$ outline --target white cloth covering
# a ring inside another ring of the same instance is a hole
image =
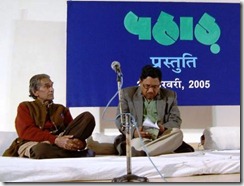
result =
[[[95,181],[113,179],[113,178],[122,176],[127,174],[126,160],[126,156],[118,156],[111,155],[107,156],[100,156],[89,158],[74,158],[52,159],[37,160],[22,158],[4,157],[0,157],[0,182],[49,182],[72,181],[82,180]],[[177,177],[197,175],[208,174],[223,174],[240,173],[240,150],[214,151],[208,151],[199,151],[188,153],[171,154],[152,157],[150,158],[160,172],[165,178],[170,177]],[[139,176],[147,177],[149,179],[160,179],[161,177],[153,165],[148,157],[131,157],[131,166],[132,174]]]
[[[207,150],[240,150],[240,134],[241,132],[240,127],[208,127],[210,128],[206,128],[203,132],[204,138],[205,136],[205,141],[203,147]]]

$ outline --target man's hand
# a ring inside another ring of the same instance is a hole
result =
[[[161,122],[158,123],[159,129],[159,135],[164,134],[162,133],[166,130],[164,126]]]
[[[151,135],[147,132],[143,131],[143,127],[139,127],[140,136],[143,138],[146,138],[151,139]],[[136,131],[138,130],[135,130],[133,136],[136,138],[140,137],[139,136],[138,132]]]
[[[66,135],[64,136],[59,136],[56,138],[54,143],[58,146],[64,149],[74,151],[81,150],[85,148],[87,144],[86,145],[86,141],[82,141],[78,139],[74,139],[73,136],[74,135]]]

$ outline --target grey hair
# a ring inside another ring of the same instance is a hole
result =
[[[35,99],[37,99],[37,98],[34,94],[34,92],[38,90],[40,88],[41,84],[40,84],[42,79],[48,78],[49,80],[50,78],[50,76],[46,74],[38,74],[36,75],[35,75],[30,79],[29,84],[29,95],[30,93],[29,97],[31,97]]]

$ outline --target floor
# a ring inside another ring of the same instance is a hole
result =
[[[207,182],[209,183],[218,182],[222,182],[237,183],[241,183],[240,174],[224,174],[222,175],[203,175],[186,177],[182,177],[166,178],[164,180],[160,179],[150,179],[149,182],[167,182],[172,183],[189,182],[193,183],[194,182],[203,183]],[[96,182],[112,182],[112,180],[104,180],[90,181],[86,181],[82,180],[84,181],[76,181],[79,182],[91,182],[89,183]],[[135,181],[129,181],[132,182],[137,182]],[[73,180],[72,182],[74,182]]]
[[[207,175],[184,177],[166,178],[166,182],[240,182],[240,174],[226,174],[224,175]],[[150,180],[150,182],[156,182],[156,180]]]

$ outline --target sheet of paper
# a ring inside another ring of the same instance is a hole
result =
[[[148,127],[156,128],[159,129],[158,124],[157,126],[157,122],[153,123],[148,117],[144,120],[143,125],[143,126]]]

